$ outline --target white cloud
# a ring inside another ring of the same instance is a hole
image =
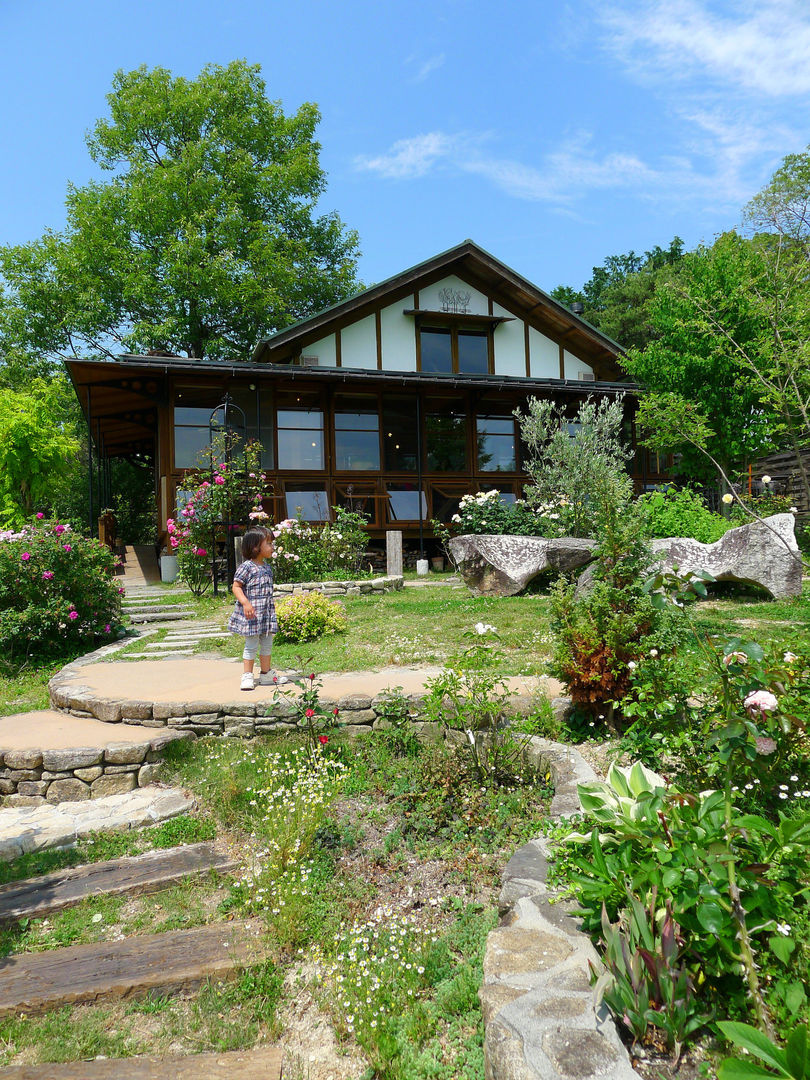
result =
[[[385,154],[374,157],[361,156],[355,159],[355,166],[360,169],[377,173],[385,178],[396,179],[412,179],[424,176],[442,159],[448,157],[459,137],[436,131],[396,141]]]
[[[727,12],[718,12],[705,0],[627,0],[623,3],[600,4],[596,17],[608,31],[607,43],[629,64],[653,77],[679,78],[701,73],[724,84],[775,98],[807,94],[810,90],[810,13],[806,5],[792,0],[761,0],[757,3],[733,3]]]
[[[441,53],[430,57],[421,64],[413,78],[413,82],[422,82],[426,80],[430,74],[442,67],[445,61],[445,54]]]

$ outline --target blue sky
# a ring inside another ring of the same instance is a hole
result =
[[[676,233],[691,247],[738,223],[743,205],[763,185],[785,154],[802,150],[810,141],[810,4],[788,0],[725,3],[718,0],[587,0],[484,3],[479,0],[388,2],[305,0],[218,0],[136,0],[130,5],[92,0],[0,0],[3,167],[0,171],[0,243],[22,243],[63,225],[66,182],[81,184],[94,175],[83,134],[104,111],[113,73],[145,64],[193,77],[203,65],[241,58],[261,65],[270,96],[291,112],[303,101],[317,101],[324,117],[318,133],[329,184],[322,209],[334,209],[361,235],[361,279],[371,284],[470,237],[546,290],[562,283],[579,286],[607,255],[667,244]]]

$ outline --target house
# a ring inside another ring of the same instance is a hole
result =
[[[106,459],[120,454],[153,463],[159,522],[173,514],[186,470],[198,464],[227,396],[229,422],[261,442],[268,483],[266,509],[275,520],[298,514],[309,521],[326,519],[333,505],[349,506],[367,514],[371,538],[382,539],[388,529],[402,530],[406,539],[421,545],[432,535],[430,519],[449,520],[464,493],[497,487],[508,501],[522,496],[525,477],[523,454],[513,411],[531,396],[551,396],[575,410],[587,395],[615,395],[630,388],[619,364],[621,347],[471,241],[466,241],[259,342],[249,362],[222,363],[169,355],[124,355],[115,360],[75,360],[67,365],[100,457],[100,471],[91,483],[97,508],[104,503]],[[640,488],[657,480],[638,459],[636,480]],[[628,399],[629,420],[635,403]]]

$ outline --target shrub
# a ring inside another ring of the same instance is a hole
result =
[[[294,596],[279,603],[276,608],[280,638],[289,642],[302,643],[314,640],[324,635],[346,631],[347,619],[345,611],[339,601],[329,599],[319,592],[313,592],[306,595]]]
[[[97,540],[84,538],[66,525],[40,517],[18,532],[0,532],[0,650],[6,659],[35,658],[48,654],[63,655],[86,650],[97,642],[112,639],[120,629],[120,596],[123,591],[114,581],[114,555]]]
[[[647,533],[651,538],[684,537],[692,538],[702,543],[712,543],[721,538],[732,525],[729,521],[708,509],[700,496],[688,488],[676,489],[671,488],[642,494],[637,501],[642,513]]]
[[[437,535],[448,537],[458,535],[518,535],[550,537],[560,535],[560,512],[556,503],[542,503],[533,507],[523,500],[517,500],[511,504],[503,501],[497,488],[490,491],[464,495],[460,500],[458,513],[454,514],[448,527],[439,522],[432,522]]]
[[[279,583],[320,580],[332,576],[343,579],[358,573],[367,538],[364,528],[365,519],[363,515],[334,506],[335,522],[318,525],[296,518],[289,518],[273,526],[274,548],[272,559],[274,578]]]

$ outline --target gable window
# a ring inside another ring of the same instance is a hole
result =
[[[420,370],[425,373],[450,374],[488,374],[490,370],[491,338],[491,331],[486,329],[468,329],[455,326],[434,328],[422,326],[419,330]]]

